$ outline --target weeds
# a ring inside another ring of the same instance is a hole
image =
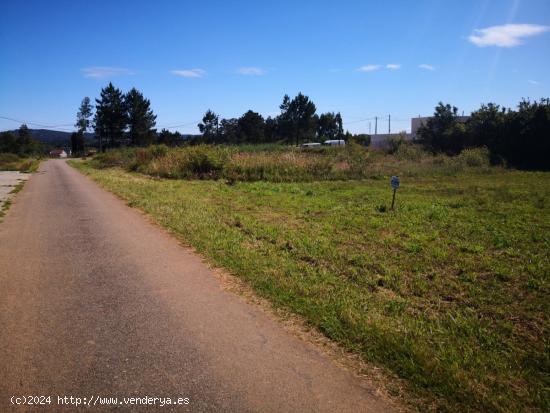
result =
[[[380,152],[369,150],[358,144],[351,143],[343,147],[323,147],[304,150],[297,148],[276,145],[244,146],[218,146],[202,145],[171,149],[165,146],[154,146],[147,148],[132,148],[113,150],[96,156],[91,164],[97,168],[121,167],[128,171],[135,171],[158,177],[177,179],[225,179],[228,183],[261,181],[278,182],[302,182],[378,178],[398,173],[404,176],[419,176],[437,173],[443,175],[452,175],[468,169],[479,169],[488,166],[488,156],[485,150],[466,150],[460,155],[453,158],[442,155],[432,156],[423,151],[419,146],[403,143],[397,147],[395,157]]]
[[[40,159],[30,158],[22,158],[15,154],[9,153],[0,153],[0,171],[16,171],[29,173],[37,170],[40,163]]]

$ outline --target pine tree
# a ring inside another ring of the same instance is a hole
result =
[[[100,99],[96,99],[96,113],[94,119],[96,135],[99,141],[99,151],[105,151],[104,142],[106,140],[111,148],[119,145],[127,125],[127,114],[124,101],[124,94],[110,83],[107,87],[103,88],[101,92]]]
[[[205,114],[202,120],[202,123],[198,123],[198,127],[203,136],[203,143],[215,143],[218,137],[219,127],[219,117],[213,111],[209,109]]]
[[[71,151],[73,156],[76,156],[83,155],[85,151],[85,143],[84,139],[83,132],[79,131],[77,132],[73,132],[70,139],[71,145]]]
[[[301,141],[311,139],[315,136],[317,117],[315,114],[316,108],[315,104],[306,96],[300,93],[291,101],[287,95],[284,96],[283,103],[280,105],[281,113],[278,117],[282,135],[289,141],[293,141],[297,146]]]
[[[154,128],[156,124],[156,117],[150,108],[150,101],[143,96],[143,94],[133,87],[125,96],[125,106],[127,111],[128,125],[128,133],[131,145],[142,146],[151,144],[155,140],[156,130]]]
[[[91,120],[93,112],[93,107],[90,102],[90,97],[84,97],[82,101],[78,112],[77,113],[77,121],[75,125],[80,133],[84,133],[88,130],[91,125]]]

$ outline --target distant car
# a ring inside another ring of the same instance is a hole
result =
[[[323,145],[334,146],[343,146],[346,144],[345,141],[346,140],[328,140],[324,141]]]
[[[321,143],[311,142],[313,143],[304,143],[299,146],[302,148],[319,147],[321,146]]]

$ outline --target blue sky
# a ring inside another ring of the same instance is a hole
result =
[[[284,94],[294,95],[300,91],[311,97],[320,112],[341,111],[346,129],[354,132],[369,132],[369,121],[361,121],[379,115],[379,132],[387,132],[387,115],[392,114],[392,131],[409,129],[411,116],[431,114],[438,101],[450,102],[467,113],[486,101],[514,107],[522,97],[538,98],[550,96],[550,0],[374,1],[275,1],[271,2],[227,1],[192,2],[184,1],[31,1],[3,0],[0,15],[0,116],[49,125],[64,125],[53,129],[70,129],[83,96],[97,97],[101,88],[110,81],[125,91],[132,87],[138,88],[151,100],[158,127],[184,125],[173,129],[195,134],[197,122],[209,107],[223,117],[238,117],[249,108],[266,115],[276,115]],[[0,118],[0,130],[18,127],[18,123]]]

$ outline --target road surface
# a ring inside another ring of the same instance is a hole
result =
[[[169,235],[61,160],[46,161],[17,196],[0,229],[0,411],[95,411],[284,412],[386,412],[392,410],[361,380],[337,365],[313,346],[290,334],[262,311],[221,287],[220,282],[200,259]],[[33,400],[47,403],[37,407],[11,404],[13,400],[20,403],[29,395],[51,396],[50,405],[45,398]],[[135,405],[105,406],[102,397],[118,397],[117,403],[129,402],[131,397],[139,397]],[[74,396],[73,403],[97,403],[95,408],[77,407],[62,396]],[[146,405],[148,397],[157,397],[156,406]],[[160,406],[166,398],[181,404]]]

